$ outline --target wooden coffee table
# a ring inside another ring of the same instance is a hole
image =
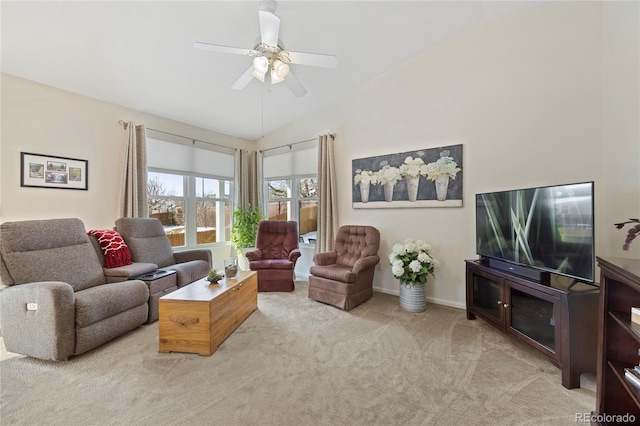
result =
[[[257,274],[253,271],[239,272],[236,279],[222,280],[216,285],[202,279],[179,289],[159,299],[159,352],[186,352],[209,356],[213,354],[226,338],[248,317],[257,309]]]

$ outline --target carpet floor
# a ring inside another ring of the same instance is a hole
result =
[[[577,414],[595,410],[595,376],[583,375],[583,387],[569,390],[562,387],[560,371],[534,350],[478,320],[468,321],[463,310],[430,304],[422,314],[401,311],[397,297],[380,293],[348,313],[307,298],[307,283],[299,280],[293,293],[259,293],[258,308],[210,357],[178,353],[158,354],[158,323],[145,325],[109,343],[66,362],[48,362],[8,353],[0,344],[0,425],[399,425],[575,425]]]

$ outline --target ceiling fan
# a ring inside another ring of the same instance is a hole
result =
[[[264,83],[268,78],[273,85],[283,81],[296,97],[301,97],[308,93],[289,69],[289,64],[295,64],[331,68],[337,68],[337,58],[332,55],[305,53],[286,51],[278,38],[280,22],[280,18],[275,13],[276,3],[272,0],[262,0],[259,11],[260,35],[260,42],[252,49],[246,49],[199,42],[194,43],[194,48],[222,53],[230,53],[253,57],[253,64],[230,88],[234,90],[241,90],[254,78]]]

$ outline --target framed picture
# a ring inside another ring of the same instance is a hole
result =
[[[31,153],[21,152],[21,187],[36,187],[63,189],[88,190],[88,161],[84,160]]]
[[[462,144],[459,144],[377,156],[352,160],[352,208],[400,208],[423,207],[462,207],[463,168],[462,159]]]

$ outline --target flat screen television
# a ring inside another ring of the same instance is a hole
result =
[[[476,253],[482,257],[497,260],[566,276],[582,282],[595,283],[594,205],[594,182],[589,182],[577,183],[476,194]]]

